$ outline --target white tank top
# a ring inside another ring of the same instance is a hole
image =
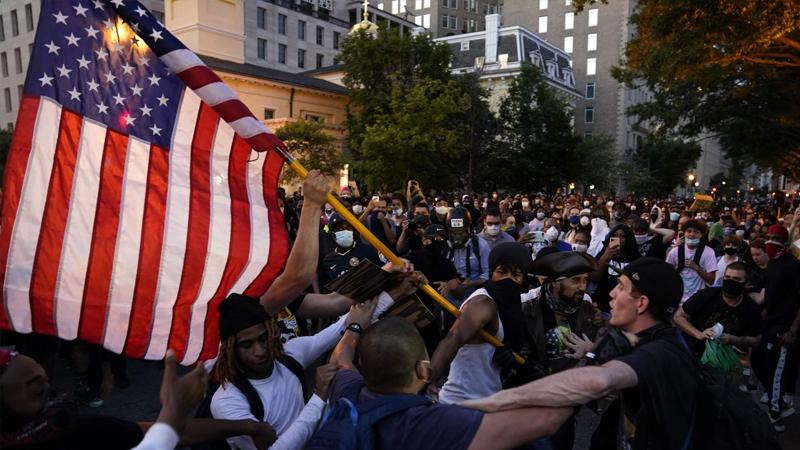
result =
[[[442,388],[439,394],[439,402],[446,404],[454,404],[462,401],[489,396],[501,390],[502,386],[499,369],[492,364],[492,359],[495,349],[491,344],[485,342],[478,344],[466,344],[460,348],[451,364],[447,381]],[[477,290],[464,301],[460,309],[464,308],[467,303],[477,296],[486,296],[492,298],[484,288]],[[504,338],[504,330],[498,314],[498,330],[495,336],[501,342]]]

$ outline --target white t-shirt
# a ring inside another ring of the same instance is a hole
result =
[[[726,261],[726,255],[722,255],[718,260],[717,265],[717,271],[715,279],[713,286],[717,287],[721,287],[722,285],[724,274],[729,264],[742,260],[736,255],[732,261]]]
[[[683,281],[684,289],[681,304],[694,294],[707,286],[705,282],[696,271],[685,266],[680,274]],[[717,272],[717,262],[714,251],[709,246],[705,246],[699,265],[708,273]],[[678,253],[679,247],[674,247],[669,252],[665,261],[671,264],[676,268],[678,267]],[[694,260],[695,249],[691,249],[687,246],[685,249],[685,259],[690,260]]]

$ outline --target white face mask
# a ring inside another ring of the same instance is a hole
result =
[[[357,205],[353,205],[352,209],[354,213],[354,214],[359,215],[363,212],[364,209],[362,205],[361,205],[355,204]]]
[[[353,244],[354,236],[352,230],[343,230],[335,232],[335,239],[336,243],[339,247],[346,248],[350,248]]]
[[[462,205],[461,204],[460,202],[454,202],[454,207],[458,207]]]
[[[590,222],[590,220],[588,216],[582,216],[580,219],[580,224],[583,226],[588,226]]]
[[[545,237],[548,241],[553,242],[557,240],[558,238],[558,231],[555,227],[551,226],[545,233]]]
[[[523,207],[524,208],[528,208],[530,205],[529,201],[523,201],[521,202]]]
[[[448,211],[448,208],[445,206],[437,206],[436,209],[437,214],[442,215],[446,215]]]
[[[536,218],[540,220],[544,219],[545,215],[543,212],[540,212],[536,214]]]
[[[500,226],[498,225],[487,225],[486,228],[486,233],[490,236],[497,236],[500,232]]]
[[[742,238],[744,237],[745,231],[743,230],[736,230],[735,234],[736,234],[737,237]]]
[[[578,252],[583,253],[587,252],[588,248],[588,245],[582,244],[574,244],[572,247],[574,252],[575,251]]]
[[[692,248],[696,247],[698,246],[700,242],[700,238],[692,239],[686,238],[685,241],[687,245],[688,246]]]
[[[631,211],[635,211],[637,210],[637,206],[635,205],[631,205],[630,208]]]
[[[650,237],[646,234],[644,235],[635,235],[635,238],[637,245],[640,245],[648,241]]]
[[[671,214],[670,212],[670,220],[673,222],[675,222],[679,220],[680,216],[680,214],[676,212],[672,212]]]
[[[590,205],[590,201],[586,200],[588,201],[583,201],[583,206],[585,207],[589,207]]]
[[[403,214],[403,210],[402,208],[398,208],[393,210],[395,216],[401,216]]]

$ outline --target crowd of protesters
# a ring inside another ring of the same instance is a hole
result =
[[[575,445],[576,413],[583,405],[599,417],[590,448],[675,449],[709,448],[700,443],[716,438],[703,423],[705,371],[718,351],[749,363],[749,370],[727,370],[738,396],[762,404],[770,431],[785,431],[784,419],[794,414],[794,394],[800,362],[797,336],[800,331],[800,209],[793,204],[720,197],[712,202],[575,194],[430,193],[411,180],[403,192],[362,195],[349,186],[338,191],[340,201],[374,236],[404,260],[402,265],[389,262],[326,199],[326,178],[313,171],[300,190],[279,198],[292,246],[284,271],[259,299],[233,293],[219,304],[219,356],[179,378],[172,354],[166,358],[161,396],[162,410],[155,423],[134,423],[76,408],[102,406],[103,365],[110,365],[116,389],[125,389],[138,381],[127,376],[125,359],[95,346],[38,336],[5,336],[0,356],[0,448],[160,449],[181,446],[210,449],[396,448],[433,449],[572,449]],[[357,301],[329,287],[366,260],[381,268],[386,287],[371,299]],[[58,353],[77,374],[74,392],[66,396],[52,392],[48,380]],[[461,314],[457,318],[419,287],[428,283]],[[431,320],[397,313],[397,305],[409,300]],[[501,345],[495,348],[481,333],[492,335]]]

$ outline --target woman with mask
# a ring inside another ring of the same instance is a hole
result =
[[[588,253],[594,257],[597,257],[602,248],[609,231],[609,223],[610,219],[608,211],[602,206],[596,206],[593,211],[592,218],[590,222],[591,228],[591,241],[589,245]]]
[[[574,236],[576,232],[579,228],[581,224],[580,210],[575,207],[570,209],[564,225],[564,235],[563,240],[570,244],[574,244]]]
[[[722,244],[722,250],[723,254],[717,260],[717,267],[716,278],[713,287],[722,287],[725,270],[730,264],[741,260],[742,259],[738,256],[741,251],[742,241],[735,235],[724,236]]]
[[[634,234],[631,228],[626,225],[621,224],[610,230],[599,257],[596,271],[591,276],[591,280],[597,284],[592,297],[600,309],[607,313],[610,309],[609,303],[611,290],[616,286],[618,278],[624,267],[641,257],[638,251]]]

